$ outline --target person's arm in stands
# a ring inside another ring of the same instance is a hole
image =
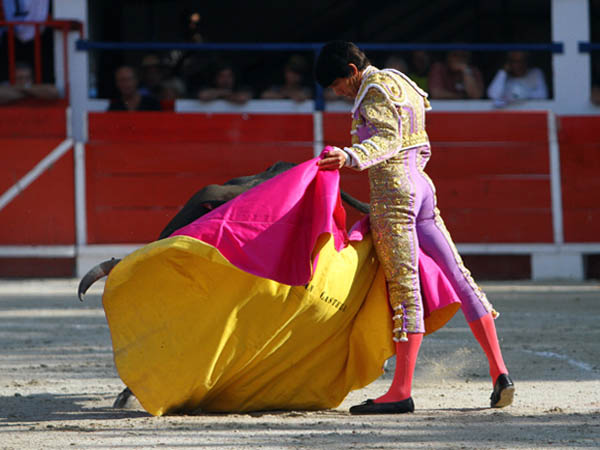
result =
[[[204,101],[211,101],[224,98],[232,92],[230,90],[215,88],[206,88],[198,91],[198,96],[199,100]]]
[[[281,92],[281,91],[274,88],[268,88],[268,89],[261,93],[261,99],[280,99],[284,98],[284,97]]]
[[[490,84],[487,90],[487,94],[490,99],[500,102],[504,100],[505,85],[507,80],[507,73],[505,69],[500,69],[496,74],[494,78]]]
[[[228,101],[239,105],[247,103],[252,97],[252,92],[248,90],[244,89],[236,90],[230,92],[224,99]]]
[[[433,65],[430,71],[428,78],[429,93],[430,93],[432,99],[459,99],[463,97],[458,93],[447,90],[444,86],[444,68],[443,64],[438,62]]]
[[[461,68],[463,76],[463,81],[465,89],[466,94],[469,99],[480,99],[483,95],[484,89],[483,82],[481,74],[478,69],[469,65],[465,63]]]
[[[60,96],[58,89],[54,85],[50,84],[33,84],[33,85],[20,88],[26,97],[31,97],[46,100],[57,100]]]
[[[531,75],[535,81],[535,88],[529,93],[529,98],[534,99],[548,99],[548,92],[546,84],[543,73],[539,68],[530,69],[532,73]]]
[[[25,94],[18,89],[13,86],[6,84],[8,85],[0,85],[0,104],[4,104],[9,103],[20,100],[25,98]]]

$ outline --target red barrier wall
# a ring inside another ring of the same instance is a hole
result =
[[[563,220],[565,242],[600,242],[600,116],[565,116],[559,118],[558,128],[560,149]]]
[[[548,148],[547,117],[545,112],[514,112],[438,113],[432,112],[427,114],[427,127],[432,144],[432,157],[426,169],[436,184],[439,207],[448,228],[457,242],[486,243],[553,242]],[[342,146],[349,144],[350,114],[326,113],[324,120],[324,142]],[[362,200],[368,201],[368,184],[366,174],[353,174],[346,170],[342,177],[342,187]]]
[[[207,184],[220,184],[232,178],[263,171],[277,161],[302,162],[312,157],[312,115],[271,115],[130,113],[98,113],[89,115],[90,142],[86,146],[86,164],[88,239],[89,244],[146,242],[155,240],[162,229],[192,195]]]
[[[162,228],[193,193],[207,184],[223,182],[234,177],[262,171],[277,160],[300,162],[312,157],[313,121],[311,114],[181,114],[159,113],[93,113],[89,115],[90,140],[86,147],[88,243],[92,244],[145,242],[155,239]],[[478,243],[517,243],[552,242],[552,230],[546,113],[542,112],[496,112],[454,113],[430,112],[427,120],[434,153],[427,169],[437,185],[440,210],[456,241]],[[73,154],[70,150],[0,212],[0,245],[66,245],[75,243]],[[600,156],[600,117],[569,117],[559,118],[565,241],[570,242],[600,242],[600,206],[594,194],[599,190]],[[66,137],[65,113],[63,108],[0,108],[0,193],[11,187]],[[324,142],[342,146],[349,143],[350,114],[323,113]],[[368,200],[367,173],[343,170],[342,188],[364,201]],[[359,214],[349,209],[349,224],[358,219]]]
[[[64,107],[30,107],[11,107],[0,108],[0,138],[63,138],[67,135],[66,128],[66,115]]]
[[[73,155],[72,148],[36,179],[0,211],[0,245],[72,245],[75,241]],[[64,108],[12,108],[0,109],[0,194],[4,193],[29,172],[58,145],[66,138],[66,116]]]

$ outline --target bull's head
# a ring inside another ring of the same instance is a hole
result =
[[[111,260],[107,260],[95,266],[87,272],[85,276],[81,280],[78,287],[78,296],[81,302],[85,294],[91,285],[98,280],[103,277],[108,275],[113,268],[122,260],[113,258]]]

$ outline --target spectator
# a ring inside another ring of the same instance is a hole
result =
[[[138,88],[138,79],[135,70],[129,66],[121,66],[115,72],[115,81],[119,96],[111,100],[108,110],[111,111],[161,111],[161,106],[157,99],[150,95],[141,93]]]
[[[15,63],[15,84],[11,85],[7,83],[0,86],[0,104],[12,103],[31,99],[52,101],[61,98],[58,90],[53,84],[34,84],[32,69],[29,64],[22,62]]]
[[[158,98],[161,106],[161,109],[165,111],[174,111],[175,107],[175,101],[178,99],[183,97],[185,93],[185,86],[181,80],[177,77],[173,77],[166,80],[161,83],[160,90]]]
[[[432,98],[437,99],[477,99],[482,98],[484,91],[483,79],[480,70],[470,64],[470,53],[463,50],[454,50],[447,53],[445,62],[437,62],[432,65],[428,78],[429,92]]]
[[[299,55],[293,55],[284,66],[283,74],[284,80],[283,85],[276,86],[272,86],[266,90],[261,94],[261,98],[266,99],[291,99],[298,102],[301,102],[312,98],[312,90],[303,84],[303,80],[307,70],[307,64],[304,58]]]
[[[487,91],[488,96],[493,100],[496,106],[503,106],[510,103],[521,100],[534,99],[544,99],[548,98],[548,92],[543,73],[539,68],[529,68],[528,61],[528,53],[521,51],[513,51],[508,53],[504,67],[497,72]]]
[[[427,92],[429,91],[428,80],[428,76],[430,68],[430,55],[425,51],[417,50],[412,52],[411,57],[411,66],[408,75],[420,88]]]
[[[165,67],[162,63],[158,55],[154,54],[148,54],[142,59],[141,68],[141,74],[140,93],[153,96],[159,98],[162,82],[166,79]]]
[[[158,97],[160,101],[173,101],[177,99],[182,98],[185,94],[185,85],[178,77],[173,77],[166,80],[161,83],[159,97]]]
[[[408,66],[405,60],[401,56],[397,55],[390,55],[386,60],[384,64],[384,68],[388,68],[397,70],[403,73],[407,73],[408,69]]]
[[[252,97],[250,89],[238,87],[236,77],[233,66],[228,63],[219,63],[216,68],[212,81],[212,86],[202,89],[198,93],[198,98],[202,101],[211,101],[219,99],[223,99],[236,104],[244,104]]]

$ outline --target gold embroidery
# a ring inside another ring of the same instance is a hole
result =
[[[348,149],[358,162],[358,168],[362,170],[393,156],[403,149],[430,144],[425,128],[425,109],[429,104],[426,98],[401,76],[388,71],[369,71],[365,77],[359,90],[355,107],[359,109],[353,117],[352,128],[352,147]],[[366,127],[371,138],[360,140],[360,129]]]
[[[413,86],[410,81],[395,73],[388,71],[368,71],[358,94],[352,126],[352,147],[348,149],[358,162],[358,169],[369,168],[371,207],[370,221],[376,250],[384,271],[388,287],[390,303],[394,311],[394,341],[406,340],[406,332],[424,333],[424,316],[418,271],[418,245],[415,210],[416,191],[409,169],[411,151],[404,151],[416,147],[417,169],[431,185],[435,196],[433,184],[423,171],[431,153],[425,126],[425,112],[430,106],[424,93]],[[450,237],[436,208],[434,212],[436,224],[444,235],[451,248],[458,266],[486,310],[492,310],[491,306],[481,289],[476,285],[463,263]]]

